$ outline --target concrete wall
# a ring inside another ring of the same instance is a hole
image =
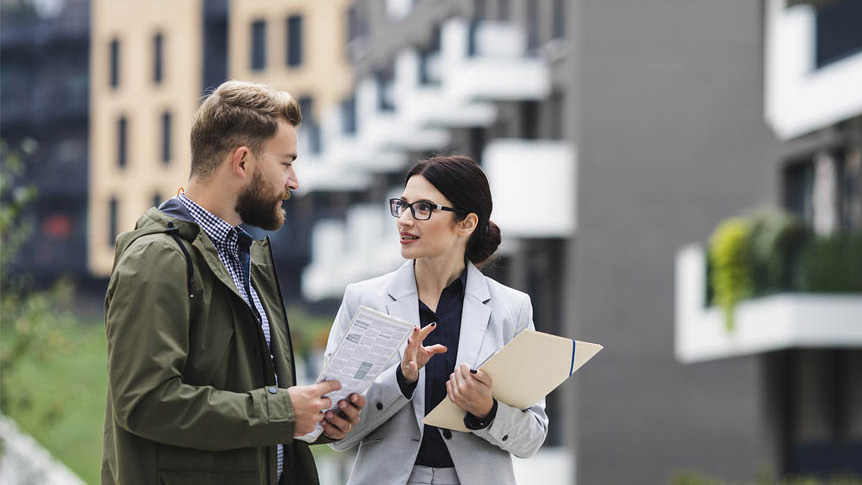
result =
[[[576,141],[579,146],[578,233],[572,245],[574,304],[570,309],[578,338],[605,344],[605,350],[576,378],[578,483],[665,483],[676,470],[696,470],[729,478],[751,476],[768,461],[759,429],[759,375],[757,362],[751,358],[701,365],[680,365],[673,358],[673,260],[679,245],[705,238],[720,220],[769,198],[767,134],[762,118],[761,6],[757,1],[652,1],[586,0],[573,3],[578,58],[576,75],[579,81]]]

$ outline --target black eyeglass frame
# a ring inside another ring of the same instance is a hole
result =
[[[409,203],[399,198],[393,198],[389,200],[390,214],[394,217],[401,217],[397,207],[405,206],[410,209],[411,214],[415,220],[429,220],[434,210],[442,210],[462,214],[469,213],[469,211],[454,208],[432,203],[432,202],[425,200],[421,200]],[[420,203],[429,205],[431,209],[428,214],[428,218],[421,218],[417,217],[416,212],[413,206]]]

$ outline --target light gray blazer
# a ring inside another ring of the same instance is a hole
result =
[[[396,373],[406,342],[399,351],[397,361],[391,362],[366,392],[367,403],[361,414],[361,422],[343,439],[329,445],[340,452],[359,444],[358,454],[348,483],[359,485],[402,485],[406,483],[419,451],[423,430],[422,419],[425,415],[425,369],[420,370],[419,381],[411,400],[405,399],[397,383]],[[485,429],[467,433],[452,431],[450,439],[443,439],[449,451],[461,483],[466,485],[515,484],[511,455],[525,458],[534,454],[542,445],[547,435],[548,423],[543,400],[526,410],[515,409],[500,401],[494,422]],[[457,357],[457,364],[466,363],[474,368],[524,330],[533,328],[531,303],[528,295],[505,286],[485,276],[473,264],[469,263]],[[421,320],[412,259],[394,272],[348,286],[330,334],[325,354],[326,363],[330,359],[359,306],[363,305],[418,325]]]

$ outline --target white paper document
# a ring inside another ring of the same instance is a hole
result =
[[[316,381],[317,383],[329,380],[338,380],[343,385],[341,389],[327,395],[332,401],[332,410],[336,409],[337,403],[351,394],[364,392],[383,370],[412,332],[414,325],[364,306],[360,306],[338,346]],[[323,431],[323,426],[319,422],[314,431],[301,437],[296,438],[310,443],[316,440]]]

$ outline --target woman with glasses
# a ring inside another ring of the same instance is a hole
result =
[[[525,329],[534,329],[530,297],[484,276],[477,267],[493,255],[500,243],[500,230],[490,219],[492,203],[488,180],[477,163],[467,157],[435,157],[417,163],[408,173],[402,196],[389,201],[391,214],[396,217],[402,257],[409,261],[390,274],[348,285],[329,338],[324,359],[330,359],[359,306],[364,305],[415,324],[413,333],[399,353],[401,358],[379,376],[366,392],[367,403],[359,423],[345,438],[329,445],[338,451],[360,445],[348,484],[515,484],[511,456],[529,457],[539,449],[547,434],[548,421],[544,409],[544,400],[523,411],[492,398],[493,379],[475,368]],[[464,420],[468,433],[422,425],[423,417],[447,397],[466,412]]]

